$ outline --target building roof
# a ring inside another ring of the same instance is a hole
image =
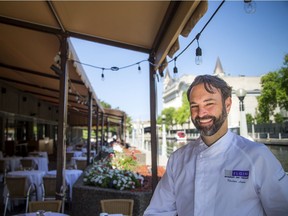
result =
[[[224,71],[219,57],[217,57],[215,68],[213,73],[214,75],[222,77],[225,76],[225,72]]]

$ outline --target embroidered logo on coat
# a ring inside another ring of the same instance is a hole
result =
[[[245,183],[246,181],[249,177],[249,170],[225,170],[225,179],[226,177],[228,181],[231,182]]]

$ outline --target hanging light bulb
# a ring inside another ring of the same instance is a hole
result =
[[[255,1],[251,0],[244,0],[244,9],[247,14],[251,14],[255,13],[256,9],[256,5]]]
[[[177,79],[178,77],[178,69],[176,65],[176,63],[177,57],[174,58],[174,62],[173,75],[174,79]]]
[[[202,49],[198,46],[196,50],[195,64],[196,63],[198,65],[202,64]]]
[[[195,62],[198,66],[199,65],[202,63],[202,50],[199,45],[199,42],[200,34],[199,32],[196,36],[197,43],[198,47],[196,49],[196,53]]]
[[[141,71],[141,67],[139,62],[138,64],[138,72],[140,75]]]
[[[102,68],[101,80],[104,81],[105,80],[104,73],[104,68]]]

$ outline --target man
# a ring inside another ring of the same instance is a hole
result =
[[[228,125],[227,118],[232,104],[231,97],[231,89],[226,82],[216,76],[205,75],[197,77],[188,89],[187,94],[190,105],[191,119],[195,126],[200,132],[200,137],[195,141],[189,143],[176,151],[171,155],[167,164],[166,172],[157,186],[150,203],[144,214],[146,216],[150,215],[181,216],[260,216],[268,215],[275,216],[281,216],[288,215],[288,178],[279,162],[265,145],[256,143],[242,137],[228,130]]]

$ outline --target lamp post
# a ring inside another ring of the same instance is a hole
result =
[[[166,154],[166,147],[167,149],[166,144],[166,129],[165,125],[166,117],[165,115],[162,115],[162,155],[165,156]]]
[[[248,138],[247,125],[245,110],[244,105],[244,99],[246,95],[246,90],[242,88],[238,89],[237,88],[236,94],[239,100],[240,119],[240,135],[246,138]]]

